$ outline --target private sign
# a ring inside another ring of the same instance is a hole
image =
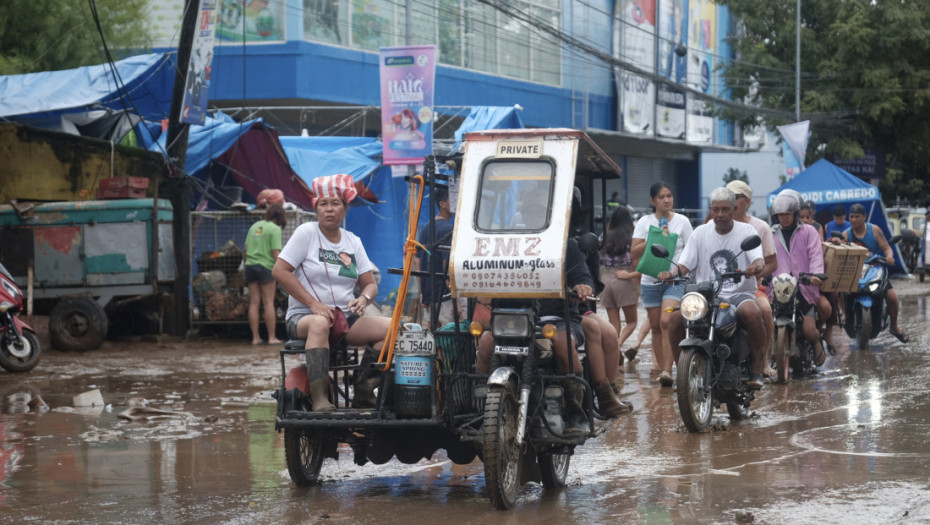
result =
[[[543,142],[541,139],[530,141],[504,141],[498,142],[497,147],[496,157],[501,158],[539,158],[542,154],[542,146]]]

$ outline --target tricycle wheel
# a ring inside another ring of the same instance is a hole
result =
[[[322,439],[318,434],[287,427],[284,432],[285,456],[289,474],[296,486],[312,486],[318,482],[323,459]]]
[[[544,452],[537,455],[537,460],[540,468],[540,472],[543,486],[548,489],[565,487],[570,463],[571,454],[567,453],[560,453]]]
[[[90,297],[70,297],[57,302],[50,315],[49,326],[52,345],[60,350],[67,351],[83,351],[96,349],[105,338],[108,327],[108,320],[104,309]]]
[[[685,426],[692,432],[701,432],[710,424],[713,408],[713,395],[710,385],[705,385],[707,368],[710,364],[706,355],[693,349],[682,350],[679,360],[677,371],[677,396],[680,413]]]
[[[36,337],[34,333],[28,330],[22,330],[21,338],[17,341],[11,330],[8,330],[3,333],[2,342],[0,346],[0,366],[11,372],[26,372],[34,368],[39,363],[40,348]]]
[[[513,385],[509,383],[505,386],[495,385],[490,388],[486,398],[484,421],[484,466],[487,490],[492,503],[497,509],[506,510],[512,508],[515,503],[520,487],[522,446],[518,444],[516,438],[518,418],[518,405]]]

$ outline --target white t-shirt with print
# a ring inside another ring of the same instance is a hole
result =
[[[722,273],[745,269],[753,262],[763,258],[761,246],[742,254],[740,245],[746,238],[757,234],[755,227],[735,220],[731,231],[724,235],[718,234],[712,221],[695,229],[678,262],[691,270],[692,282],[715,280]],[[738,293],[756,294],[757,286],[755,277],[748,278],[744,276],[738,284],[729,279],[723,282],[720,294],[721,299],[726,300]]]
[[[298,227],[281,251],[279,257],[296,268],[294,273],[302,286],[316,296],[319,301],[331,307],[339,307],[346,311],[348,303],[354,298],[354,291],[358,276],[374,269],[359,238],[350,232],[340,228],[341,238],[340,243],[331,243],[320,232],[318,222],[309,222]],[[310,308],[293,297],[289,297],[287,319],[294,315],[312,313]],[[308,286],[308,277],[312,285]]]
[[[767,257],[771,255],[775,255],[776,251],[774,237],[772,230],[772,225],[754,216],[748,215],[748,223],[755,228],[762,241],[761,248],[763,253],[763,257]]]
[[[693,229],[689,220],[681,214],[674,213],[668,225],[670,235],[672,233],[678,234],[675,252],[672,257],[672,260],[677,263],[679,261],[681,252],[691,236]],[[659,222],[654,213],[640,217],[635,226],[632,238],[646,240],[651,226],[659,227]],[[641,284],[655,284],[658,280],[654,277],[643,274],[641,280]],[[651,247],[647,246],[644,249],[648,251]]]

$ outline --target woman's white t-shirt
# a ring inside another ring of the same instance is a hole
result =
[[[340,243],[331,243],[320,232],[318,222],[309,222],[298,227],[281,251],[278,257],[295,267],[294,273],[300,283],[321,302],[331,307],[339,307],[345,310],[348,304],[354,297],[354,290],[359,276],[374,269],[359,238],[350,232],[340,228],[341,238]],[[287,319],[294,315],[312,313],[310,308],[293,297],[289,297]]]
[[[669,233],[673,233],[678,234],[678,238],[675,251],[673,255],[672,260],[677,263],[684,248],[693,231],[690,221],[682,215],[674,213],[668,224]],[[657,219],[655,213],[651,213],[642,217],[637,221],[632,238],[646,240],[651,226],[660,227]],[[654,277],[643,274],[641,284],[653,284],[659,281]],[[644,249],[649,250],[648,245]]]

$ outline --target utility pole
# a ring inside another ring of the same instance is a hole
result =
[[[173,207],[173,227],[175,270],[175,279],[173,289],[174,302],[168,316],[166,329],[170,335],[185,336],[190,326],[190,305],[188,284],[191,272],[190,181],[184,169],[190,124],[179,122],[190,59],[191,49],[195,34],[197,19],[200,12],[200,0],[186,0],[177,55],[177,66],[167,133],[167,153],[173,166],[171,175],[159,189],[164,189]]]
[[[795,121],[800,123],[800,78],[801,44],[801,0],[797,0],[796,5],[796,60],[795,111]]]

